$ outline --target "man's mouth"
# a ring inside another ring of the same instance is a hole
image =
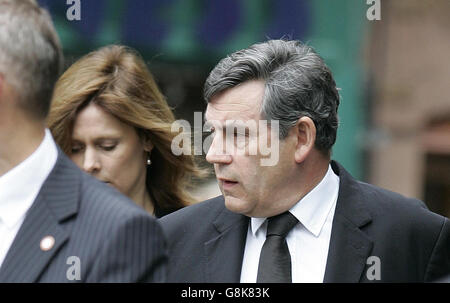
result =
[[[232,180],[223,178],[219,178],[219,180],[222,184],[223,189],[230,189],[239,183],[239,182]]]

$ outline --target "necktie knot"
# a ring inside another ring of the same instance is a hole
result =
[[[289,212],[285,212],[276,216],[268,218],[268,220],[267,237],[277,235],[275,236],[285,237],[294,226],[299,222],[296,217]]]

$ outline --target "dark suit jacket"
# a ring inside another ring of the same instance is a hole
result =
[[[71,282],[66,274],[73,280],[79,265],[80,282],[161,282],[166,280],[167,256],[165,244],[159,224],[143,210],[117,191],[81,171],[59,150],[58,158],[55,166],[39,192],[5,258],[0,270],[0,282]],[[54,246],[48,251],[43,251],[40,247],[41,240],[47,236],[52,236],[55,240]],[[72,256],[79,257],[79,263],[68,258]]]
[[[332,168],[340,178],[340,188],[333,223],[324,281],[329,282],[367,282],[372,275],[367,275],[368,269],[373,270],[375,263],[367,260],[371,255],[379,258],[380,280],[369,280],[387,282],[411,282],[432,281],[446,273],[450,273],[450,220],[429,211],[421,201],[407,198],[395,193],[355,180],[337,163],[332,161]],[[160,219],[165,234],[169,242],[169,282],[239,282],[249,218],[229,211],[224,205],[224,198],[220,196],[192,206],[187,207]]]

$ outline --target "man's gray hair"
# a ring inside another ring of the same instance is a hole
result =
[[[279,121],[281,140],[286,137],[291,127],[295,125],[299,118],[306,116],[313,120],[317,129],[315,145],[317,149],[328,154],[336,140],[336,135],[338,124],[337,112],[340,101],[338,90],[331,72],[322,59],[312,48],[297,41],[271,40],[255,44],[246,49],[238,51],[221,60],[211,72],[204,85],[204,98],[209,103],[213,96],[227,89],[249,80],[260,79],[265,81],[265,91],[262,104],[261,115],[263,119]]]
[[[0,73],[4,78],[14,89],[18,96],[18,105],[37,119],[43,119],[47,116],[55,83],[59,76],[62,66],[63,56],[59,40],[48,12],[39,6],[35,0],[0,0]]]

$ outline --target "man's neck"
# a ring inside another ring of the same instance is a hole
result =
[[[301,172],[297,179],[300,185],[301,184],[300,188],[297,187],[296,196],[291,202],[293,204],[289,206],[291,207],[305,196],[310,192],[322,181],[326,174],[328,170],[329,164],[329,159],[317,153],[315,155],[311,155],[309,159],[302,164]]]
[[[17,115],[13,118],[5,118],[0,124],[0,176],[2,176],[29,157],[39,146],[42,142],[45,135],[45,126],[44,122],[32,122],[24,117]]]
[[[314,189],[323,179],[326,175],[328,170],[329,165],[329,161],[325,162],[321,161],[321,162],[316,164],[311,170],[311,172],[308,176],[308,182],[305,182],[306,184],[302,198]]]
[[[256,217],[269,217],[289,210],[319,184],[325,176],[327,172],[329,164],[329,159],[323,157],[318,154],[312,155],[305,161],[298,166],[297,173],[293,175],[288,179],[292,180],[287,184],[272,198],[278,202],[271,205],[274,207],[271,209],[265,209],[266,213],[256,215]]]

